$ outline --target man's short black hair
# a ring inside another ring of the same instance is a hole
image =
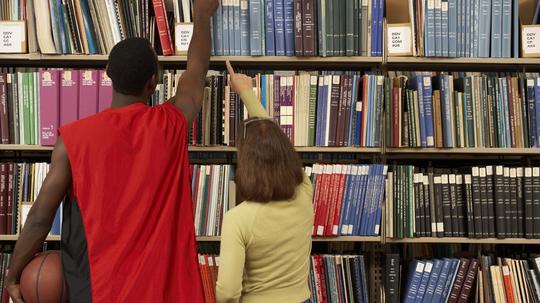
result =
[[[127,95],[139,96],[143,91],[144,86],[153,75],[157,74],[158,68],[157,56],[148,40],[143,38],[130,38],[120,42],[114,46],[110,53],[107,68],[107,73],[112,81],[114,90],[120,93]]]

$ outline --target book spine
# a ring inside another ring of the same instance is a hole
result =
[[[234,17],[233,20],[233,27],[231,32],[233,33],[234,37],[234,48],[233,46],[235,56],[240,56],[241,54],[241,47],[242,49],[241,42],[241,23],[240,25],[241,19],[241,9],[240,0],[234,0],[232,8]]]
[[[259,56],[263,55],[262,42],[262,34],[261,13],[262,15],[260,1],[258,0],[249,0],[249,10],[250,14],[249,18],[250,30],[251,33],[250,38],[250,54],[253,56]],[[276,27],[276,37],[277,35],[277,25]],[[225,24],[228,21],[224,20]],[[227,49],[225,46],[225,50]]]
[[[449,57],[449,15],[448,0],[442,0],[441,5],[441,33],[442,47],[441,56],[445,57]]]
[[[425,48],[424,52],[428,57],[432,57],[436,56],[436,28],[435,24],[436,20],[435,13],[435,0],[427,0],[427,16],[425,34]]]
[[[250,49],[251,51],[250,42],[250,25],[249,4],[249,0],[240,0],[240,35],[241,55],[246,56],[250,55]],[[266,38],[272,40],[266,42],[267,49],[273,50],[272,45],[274,37],[274,29],[273,25],[274,23],[273,16],[273,12],[269,13],[270,12],[266,11],[266,17],[268,18],[270,14],[272,19],[272,26],[266,26],[267,31]],[[268,0],[268,2],[273,3],[273,0]],[[268,3],[266,7],[268,8]],[[219,27],[222,25],[218,25]]]
[[[317,43],[316,36],[317,31],[316,14],[317,12],[314,0],[303,0],[302,21],[303,29],[302,27],[303,37],[303,56],[317,56],[316,47]]]
[[[285,40],[285,56],[294,56],[295,52],[295,47],[294,43],[295,39],[294,28],[294,0],[284,0],[284,18]]]
[[[78,118],[83,119],[97,113],[98,105],[98,87],[97,70],[81,70],[79,74],[79,107]]]
[[[79,106],[78,102],[79,96],[79,85],[78,85],[80,78],[78,70],[62,70],[60,77],[60,126],[62,126],[78,120],[78,116]]]
[[[112,84],[112,80],[108,76],[106,70],[99,70],[99,78],[98,101],[98,112],[103,111],[111,107],[113,90]]]
[[[532,188],[533,192],[532,196],[533,206],[533,238],[540,238],[540,168],[535,166],[532,170]]]
[[[303,10],[306,9],[305,4],[306,0],[294,0],[294,29],[295,35],[294,45],[295,47],[294,52],[295,56],[304,56],[304,47],[303,42],[304,38],[303,37],[304,33],[303,32],[304,22],[306,22],[305,17]]]
[[[457,39],[458,39],[457,35],[458,27],[458,17],[457,0],[448,0],[448,50],[449,48],[448,57],[457,57],[457,47],[458,43]]]
[[[153,4],[156,21],[156,23],[158,30],[160,41],[162,47],[163,55],[168,56],[173,55],[173,47],[171,35],[169,28],[169,25],[167,20],[167,16],[163,0],[152,0]]]
[[[442,5],[442,1],[440,0],[435,0],[435,6],[434,10],[435,14],[435,54],[438,58],[443,56],[442,41],[442,8],[441,10]]]
[[[524,231],[525,235],[525,238],[529,238],[529,239],[534,237],[534,219],[533,196],[532,171],[531,167],[526,167],[524,170],[523,191],[524,193],[524,215],[525,227]]]
[[[47,146],[51,146],[56,143],[59,120],[59,70],[47,70],[45,71],[40,71],[39,89],[40,94],[39,98],[40,102],[40,136],[41,144]]]
[[[275,56],[276,54],[275,46],[274,21],[274,0],[265,0],[265,25],[266,33],[265,37],[266,55],[269,56]],[[249,24],[246,29],[249,30]]]
[[[464,303],[469,302],[469,297],[474,286],[474,283],[478,269],[478,261],[475,259],[471,259],[469,267],[460,294],[458,301],[458,303]]]
[[[501,42],[502,46],[501,55],[504,58],[508,58],[512,57],[512,4],[513,0],[502,0],[502,29]]]
[[[499,58],[502,57],[502,34],[503,28],[502,5],[504,0],[492,0],[492,6],[491,37],[491,57]]]
[[[274,9],[275,31],[275,51],[277,56],[285,56],[285,34],[284,11],[284,0],[274,0]]]
[[[0,139],[2,144],[9,144],[10,142],[9,116],[8,95],[7,74],[5,74],[0,72],[0,135],[1,133]]]

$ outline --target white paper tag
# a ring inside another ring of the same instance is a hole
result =
[[[531,54],[540,55],[540,26],[529,26],[523,27],[522,38],[522,46],[523,54],[526,55]]]
[[[412,50],[411,35],[412,37],[411,30],[411,26],[394,26],[388,25],[387,43],[388,47],[388,55],[390,56],[395,55],[410,54]]]
[[[192,38],[193,32],[193,23],[179,23],[175,25],[175,39],[176,53],[180,55],[186,55]]]
[[[26,25],[24,21],[19,22],[0,22],[0,53],[26,53]]]

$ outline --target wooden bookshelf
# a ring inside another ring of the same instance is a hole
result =
[[[17,241],[19,236],[20,235],[0,235],[0,241]],[[58,236],[48,236],[46,239],[46,241],[60,241],[62,237]]]
[[[381,243],[381,237],[363,237],[351,236],[349,237],[314,237],[312,241],[315,242],[372,242]],[[217,236],[198,236],[196,238],[197,242],[219,242],[221,237]],[[0,241],[17,241],[19,236],[20,235],[0,235]],[[60,241],[62,237],[58,236],[48,236],[46,241]]]
[[[505,239],[489,238],[483,238],[479,239],[475,238],[448,237],[443,237],[439,238],[433,237],[424,237],[422,238],[416,238],[396,239],[386,238],[385,241],[390,244],[394,243],[413,244],[480,244],[494,244],[535,245],[540,245],[540,239],[509,238]]]
[[[477,66],[504,65],[517,65],[521,66],[526,65],[540,65],[540,58],[443,58],[421,57],[388,57],[385,62],[389,65],[418,65],[422,64],[433,65],[473,65]]]

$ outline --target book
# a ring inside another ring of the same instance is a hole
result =
[[[59,71],[57,70],[40,71],[39,91],[40,109],[40,142],[42,145],[55,146],[57,137],[59,121],[59,102],[60,84]]]
[[[79,74],[79,95],[78,118],[83,119],[92,115],[96,114],[98,109],[98,74],[97,70],[81,70]]]
[[[113,89],[112,84],[112,80],[108,76],[106,70],[99,70],[99,77],[98,100],[98,112],[100,112],[110,108],[112,101]]]

